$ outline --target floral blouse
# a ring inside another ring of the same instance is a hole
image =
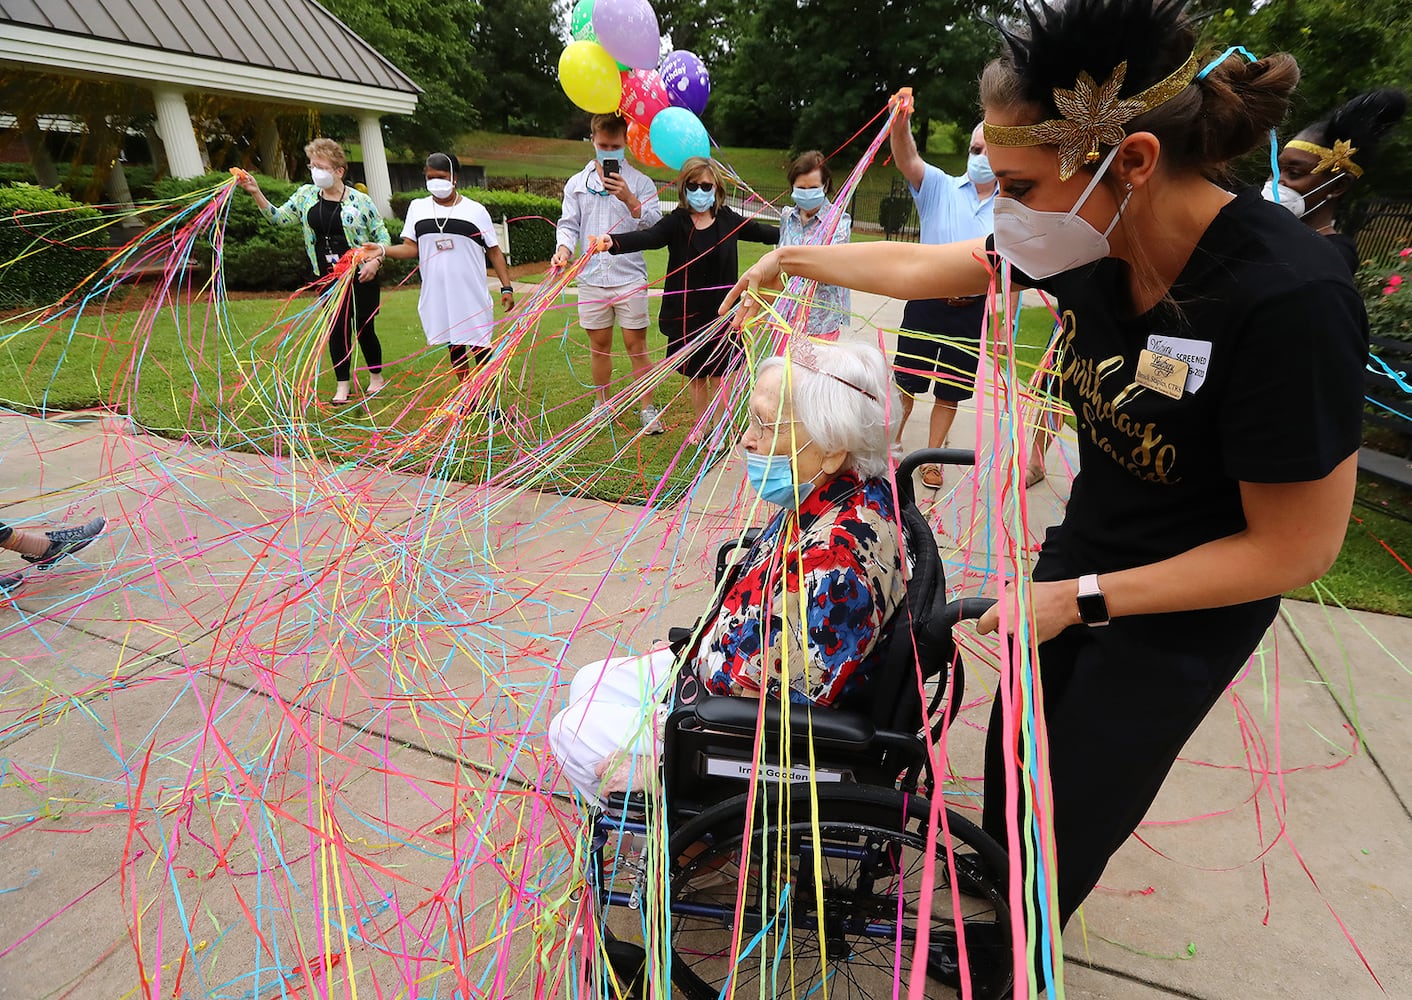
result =
[[[846,471],[802,499],[797,517],[788,509],[775,516],[740,563],[733,583],[706,626],[692,655],[697,675],[712,694],[778,697],[786,689],[792,701],[828,706],[864,678],[883,628],[904,599],[905,579],[894,493],[888,483]]]
[[[391,239],[381,214],[370,196],[347,184],[341,206],[341,214],[344,233],[350,247],[356,248],[364,243],[373,242],[391,245]],[[314,184],[304,184],[283,205],[275,206],[272,202],[264,214],[269,220],[279,224],[303,224],[307,253],[316,274],[320,272],[315,234],[307,222],[308,213],[320,197],[319,190]]]

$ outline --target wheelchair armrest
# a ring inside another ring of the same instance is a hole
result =
[[[647,795],[639,789],[629,793],[620,791],[611,793],[605,801],[607,812],[611,815],[622,815],[632,813],[644,813],[648,805]]]
[[[748,550],[753,546],[761,533],[762,529],[758,528],[750,528],[745,531],[740,538],[727,541],[720,546],[717,551],[714,582],[718,586],[728,570],[731,554],[738,550]]]
[[[877,732],[872,720],[861,714],[848,711],[791,704],[789,711],[791,735],[806,739],[811,731],[815,740],[844,748],[863,749],[871,744]],[[755,734],[760,702],[752,698],[715,696],[700,699],[694,706],[697,718],[711,727],[744,734]],[[764,708],[764,726],[767,737],[781,732],[781,705],[775,701],[766,701]]]

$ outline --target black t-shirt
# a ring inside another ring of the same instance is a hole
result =
[[[1063,397],[1077,416],[1080,465],[1063,523],[1046,539],[1043,580],[1109,572],[1157,562],[1245,528],[1238,484],[1300,482],[1321,479],[1359,447],[1368,331],[1364,307],[1335,248],[1279,206],[1266,202],[1254,190],[1238,194],[1213,220],[1173,286],[1169,301],[1140,316],[1132,316],[1125,264],[1112,258],[1037,282],[1017,273],[1016,281],[1053,293],[1062,317],[1059,366]],[[1144,348],[1190,363],[1179,400],[1138,384],[1134,373]]]
[[[1356,242],[1353,237],[1340,233],[1325,234],[1325,239],[1331,244],[1340,255],[1348,267],[1351,274],[1356,275],[1360,266]]]
[[[318,258],[320,275],[328,273],[339,258],[350,249],[341,218],[342,203],[319,197],[306,215],[307,223],[315,235],[315,245]]]

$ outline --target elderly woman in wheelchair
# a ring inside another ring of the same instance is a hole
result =
[[[632,893],[617,891],[603,872],[602,847],[625,831],[647,834],[641,811],[664,804],[672,982],[688,998],[716,998],[728,984],[756,993],[765,977],[776,995],[806,996],[823,982],[848,984],[850,995],[887,997],[922,963],[929,981],[956,988],[968,972],[975,997],[1003,997],[1011,983],[1003,852],[964,817],[929,802],[937,787],[929,746],[945,723],[939,714],[949,666],[960,677],[949,626],[982,610],[971,602],[945,603],[935,539],[911,500],[910,468],[922,461],[970,461],[966,453],[918,453],[903,463],[895,490],[888,471],[899,406],[882,354],[865,344],[805,344],[759,365],[742,442],[750,485],[777,510],[763,529],[721,549],[714,602],[693,629],[674,630],[672,647],[588,665],[571,679],[567,705],[550,721],[549,743],[573,787],[595,806],[595,904],[640,905],[646,864],[638,864]],[[641,951],[607,948],[619,975],[640,976]],[[745,553],[726,570],[730,549]]]

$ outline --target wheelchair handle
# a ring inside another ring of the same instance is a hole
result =
[[[950,448],[934,449],[927,448],[911,452],[900,461],[897,467],[897,477],[898,481],[909,480],[918,467],[924,464],[933,464],[963,466],[974,466],[976,459],[974,451],[966,449],[954,449]]]
[[[975,597],[957,599],[945,604],[937,611],[935,620],[937,625],[949,630],[962,620],[975,620],[982,616],[997,603],[996,599]]]

